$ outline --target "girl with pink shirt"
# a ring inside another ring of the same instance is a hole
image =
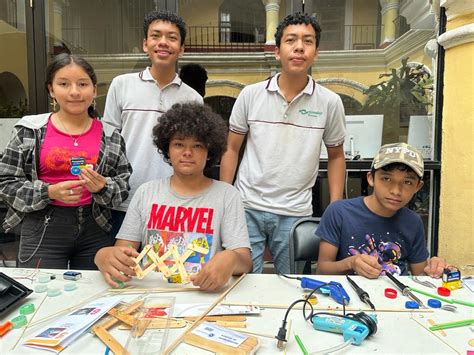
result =
[[[2,226],[7,231],[21,223],[21,234],[17,265],[24,267],[95,269],[94,258],[96,251],[103,247],[113,245],[114,241],[110,234],[110,208],[119,206],[128,196],[131,167],[125,155],[125,144],[119,132],[112,127],[98,120],[95,110],[95,99],[97,91],[97,79],[93,69],[83,58],[64,53],[55,57],[47,69],[46,88],[53,102],[53,112],[23,117],[14,128],[14,135],[5,150],[0,163],[0,198],[10,207]]]

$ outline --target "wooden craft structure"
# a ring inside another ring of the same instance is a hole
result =
[[[111,349],[114,354],[130,354],[109,332],[109,329],[117,323],[121,323],[126,326],[127,329],[133,329],[133,337],[140,337],[148,329],[179,328],[185,327],[188,323],[184,320],[169,319],[161,317],[141,319],[137,319],[133,314],[137,311],[144,305],[144,301],[137,301],[131,305],[122,309],[119,309],[115,307],[108,311],[109,317],[92,327],[92,332],[105,344]]]
[[[137,263],[134,268],[137,278],[142,279],[152,271],[156,270],[162,273],[165,278],[169,278],[178,271],[181,278],[181,283],[188,283],[190,280],[189,275],[185,268],[184,264],[188,258],[196,252],[202,254],[207,254],[210,250],[193,244],[188,244],[184,253],[180,255],[176,245],[170,245],[167,251],[160,257],[156,254],[151,245],[146,245],[138,256],[133,260]],[[146,256],[151,259],[151,263],[143,269],[140,265],[140,261]],[[166,260],[175,261],[170,267],[164,263]]]

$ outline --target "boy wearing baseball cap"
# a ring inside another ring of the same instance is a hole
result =
[[[424,185],[422,180],[424,168],[422,155],[417,149],[405,143],[395,143],[382,146],[372,163],[371,171],[367,173],[368,182],[374,191],[369,196],[337,201],[328,206],[315,233],[321,238],[316,274],[340,274],[355,273],[370,278],[375,278],[388,272],[407,276],[409,271],[414,275],[426,274],[432,277],[440,277],[446,262],[437,257],[429,258],[424,235],[423,225],[419,215],[405,207],[415,194]]]

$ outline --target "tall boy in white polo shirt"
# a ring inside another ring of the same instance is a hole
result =
[[[264,248],[267,240],[278,273],[289,273],[289,230],[300,217],[312,216],[312,189],[318,173],[321,144],[325,144],[328,151],[328,177],[331,202],[342,198],[345,172],[345,159],[343,149],[345,133],[345,117],[342,102],[338,95],[317,84],[307,73],[317,57],[321,29],[315,18],[305,14],[297,13],[286,17],[278,25],[275,37],[276,41],[275,56],[281,63],[281,73],[265,81],[248,86],[242,90],[234,106],[231,116],[227,151],[222,158],[220,174],[221,180],[232,183],[236,169],[240,147],[247,135],[247,144],[235,183],[241,194],[246,211],[246,217],[252,249],[253,263],[253,272],[262,272]]]
[[[176,72],[176,63],[178,59],[184,52],[184,44],[186,33],[185,24],[181,18],[173,13],[162,11],[152,11],[145,17],[143,25],[144,31],[143,50],[150,57],[151,65],[141,72],[121,75],[113,79],[108,92],[103,120],[119,129],[125,141],[127,156],[133,168],[133,172],[130,178],[130,190],[129,197],[117,210],[112,211],[113,223],[112,234],[116,235],[119,230],[130,202],[136,190],[141,184],[153,180],[171,176],[173,170],[163,159],[162,154],[156,154],[156,149],[152,140],[152,129],[156,124],[159,117],[175,104],[187,101],[203,102],[202,97],[193,89],[181,81]]]

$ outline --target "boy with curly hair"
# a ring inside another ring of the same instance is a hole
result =
[[[153,141],[164,158],[174,169],[171,177],[145,183],[139,187],[131,202],[116,241],[115,246],[101,249],[96,255],[95,261],[106,280],[112,287],[117,287],[116,280],[126,282],[135,274],[132,268],[136,265],[132,258],[138,256],[137,249],[151,243],[160,256],[173,244],[182,252],[188,244],[197,244],[210,250],[207,254],[191,256],[184,265],[189,272],[194,272],[190,280],[203,290],[216,290],[225,285],[231,276],[249,272],[252,267],[250,247],[243,206],[238,192],[232,185],[208,178],[203,173],[205,167],[218,161],[226,148],[226,136],[227,128],[223,120],[208,107],[200,104],[188,103],[175,105],[163,115],[153,130]]]

